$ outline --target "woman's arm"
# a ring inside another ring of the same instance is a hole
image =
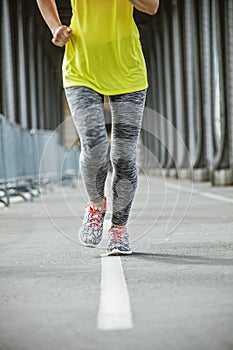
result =
[[[156,14],[156,13],[158,10],[159,4],[159,0],[129,0],[129,2],[133,4],[135,8],[142,12],[152,15]]]
[[[53,37],[52,41],[56,46],[63,47],[69,39],[72,33],[72,29],[62,24],[60,20],[55,0],[37,0],[38,6],[43,17],[45,21],[50,29],[52,33]]]

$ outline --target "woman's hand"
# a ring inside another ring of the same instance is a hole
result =
[[[69,40],[72,34],[72,29],[64,25],[61,25],[52,30],[53,37],[52,39],[52,43],[57,46],[59,47],[63,47]]]

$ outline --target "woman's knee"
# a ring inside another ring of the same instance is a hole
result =
[[[93,138],[88,140],[88,138],[86,138],[84,142],[81,142],[81,146],[82,160],[85,161],[91,161],[98,164],[106,162],[109,146],[109,141],[107,136],[105,137],[100,137],[100,135],[99,134],[98,138],[94,139]]]
[[[126,178],[131,182],[136,182],[137,180],[137,171],[136,160],[134,159],[116,158],[111,160],[115,174],[116,177],[121,178]]]

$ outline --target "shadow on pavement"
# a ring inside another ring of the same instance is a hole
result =
[[[141,259],[151,261],[155,261],[172,264],[197,265],[213,265],[218,266],[233,265],[233,259],[211,258],[203,256],[184,255],[172,254],[158,254],[139,252],[133,252],[133,254],[131,258]]]

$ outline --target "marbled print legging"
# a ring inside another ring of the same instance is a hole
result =
[[[137,143],[140,131],[147,90],[143,90],[119,95],[109,96],[112,122],[111,160],[113,168],[112,191],[113,189],[112,223],[118,225],[122,226],[127,224],[128,219],[137,184],[137,178],[136,155]],[[104,112],[103,95],[100,94],[89,88],[80,86],[75,86],[66,89],[66,95],[75,125],[81,141],[80,169],[85,188],[89,197],[89,200],[97,203],[103,201],[105,182],[108,169],[107,160],[107,156],[109,144],[105,123]]]

